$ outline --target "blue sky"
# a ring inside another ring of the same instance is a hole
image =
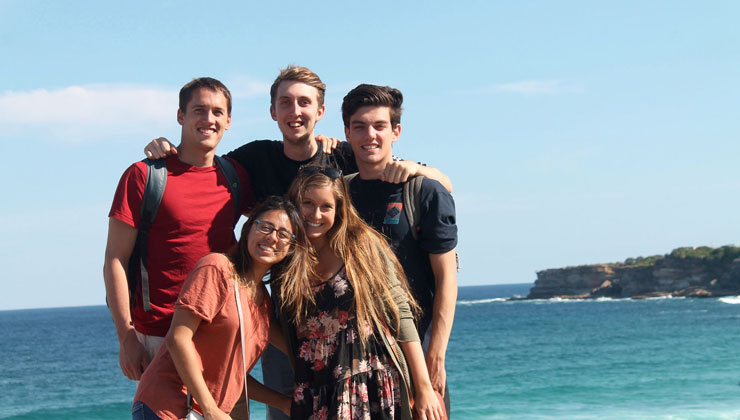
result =
[[[662,254],[680,246],[740,244],[740,226],[735,219],[740,203],[740,127],[740,33],[737,29],[739,2],[624,1],[618,2],[567,1],[357,2],[253,2],[131,1],[127,2],[0,0],[0,52],[4,58],[0,71],[0,150],[7,161],[0,168],[0,259],[2,286],[0,309],[103,304],[102,266],[109,208],[118,178],[129,164],[142,158],[143,144],[158,135],[178,140],[177,90],[194,76],[213,76],[225,82],[234,95],[233,123],[219,147],[224,153],[250,140],[281,137],[269,114],[269,86],[280,68],[292,63],[310,67],[327,83],[327,112],[316,131],[344,138],[339,108],[343,94],[359,83],[387,84],[404,91],[403,135],[395,146],[396,155],[433,164],[452,177],[459,224],[460,285],[533,282],[539,269],[621,260],[632,256]]]

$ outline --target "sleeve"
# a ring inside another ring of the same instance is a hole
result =
[[[350,143],[345,141],[338,143],[337,147],[333,153],[338,165],[342,171],[345,175],[357,172],[359,170],[357,166],[354,154],[352,147]]]
[[[437,181],[426,178],[423,181],[420,201],[421,213],[419,244],[422,249],[430,254],[440,254],[454,249],[457,244],[457,231],[454,200],[449,192]]]
[[[146,182],[146,177],[147,173],[146,166],[143,162],[137,162],[129,167],[123,174],[120,179],[114,197],[109,216],[117,219],[135,228],[139,227],[140,212],[142,199]]]
[[[230,274],[228,270],[228,261],[224,255],[214,253],[204,257],[198,262],[185,281],[174,308],[185,308],[208,323],[219,313],[230,295]]]
[[[397,340],[401,342],[408,342],[415,341],[420,342],[420,340],[409,304],[407,295],[402,286],[398,278],[394,273],[389,280],[391,296],[399,309],[400,321],[400,328],[398,334]],[[392,261],[386,257],[386,264],[393,267]]]

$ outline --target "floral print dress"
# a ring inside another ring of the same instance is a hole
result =
[[[384,345],[372,336],[368,337],[367,343],[363,345],[358,333],[358,327],[352,308],[354,294],[343,267],[336,275],[315,287],[316,309],[307,317],[306,322],[296,328],[297,353],[295,368],[295,387],[291,410],[291,418],[304,420],[345,419],[392,419],[401,413],[399,375]]]

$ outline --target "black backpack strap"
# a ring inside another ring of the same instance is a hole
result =
[[[143,192],[140,214],[140,222],[135,245],[129,264],[129,273],[128,277],[130,294],[132,306],[135,298],[137,276],[133,275],[138,270],[140,274],[143,307],[146,312],[151,311],[151,306],[149,290],[149,282],[147,266],[148,260],[148,233],[156,216],[164,193],[167,177],[166,159],[150,160],[152,159],[144,159],[147,166],[147,175],[144,193]]]
[[[234,200],[235,212],[233,224],[235,227],[241,215],[241,199],[242,197],[240,180],[236,169],[232,163],[226,158],[219,156],[215,156],[215,160],[217,165],[225,176],[227,180],[232,196]]]
[[[420,201],[422,182],[424,178],[423,176],[415,176],[410,178],[404,183],[403,190],[403,203],[408,221],[410,231],[414,240],[418,240],[418,232],[421,215]]]

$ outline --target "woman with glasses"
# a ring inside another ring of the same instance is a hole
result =
[[[407,288],[402,268],[384,238],[361,220],[351,204],[346,183],[337,169],[309,165],[300,170],[289,191],[289,196],[299,209],[315,260],[314,272],[286,272],[278,286],[281,317],[294,364],[295,386],[291,410],[291,419],[397,419],[412,419],[410,386],[412,378],[415,391],[414,410],[418,418],[438,420],[441,415],[441,407],[431,386],[410,307],[417,307]]]
[[[262,279],[269,269],[277,279],[286,271],[310,270],[309,259],[306,252],[306,238],[300,217],[294,205],[283,198],[271,197],[256,207],[243,227],[239,241],[233,252],[228,255],[213,253],[201,258],[185,282],[176,304],[173,320],[165,342],[141,378],[134,401],[133,419],[180,419],[185,417],[190,406],[190,394],[193,398],[195,410],[203,414],[206,419],[230,419],[228,414],[244,391],[244,372],[250,371],[267,345],[268,339],[279,348],[286,349],[279,326],[270,322],[272,304]],[[249,398],[277,407],[288,415],[290,408],[290,399],[263,386],[249,376]],[[241,305],[245,347],[243,354],[237,295]]]

